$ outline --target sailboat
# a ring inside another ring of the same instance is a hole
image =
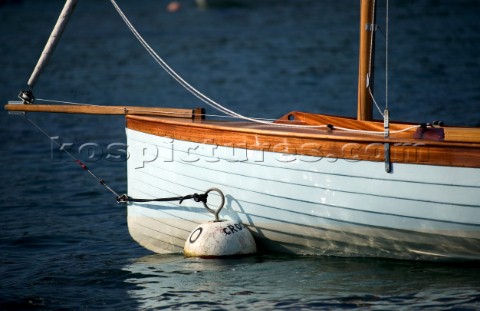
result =
[[[307,113],[293,110],[272,122],[245,117],[217,104],[192,87],[165,64],[161,58],[156,58],[177,81],[203,101],[240,120],[230,121],[207,118],[204,108],[184,109],[147,107],[38,105],[33,103],[32,89],[20,92],[21,104],[6,104],[6,110],[25,112],[51,112],[125,115],[129,158],[127,162],[128,194],[120,199],[128,204],[128,228],[133,239],[146,248],[157,253],[181,253],[188,235],[197,225],[212,219],[210,212],[196,200],[161,201],[154,198],[182,197],[187,194],[209,192],[209,206],[225,200],[220,217],[238,221],[249,227],[260,250],[309,255],[358,256],[422,260],[480,260],[480,128],[444,126],[441,122],[422,124],[390,121],[387,108],[383,113],[383,120],[373,120],[373,54],[375,29],[375,0],[361,0],[358,93],[358,114],[356,118]],[[41,70],[45,65],[73,10],[76,0],[67,0],[56,26],[28,85],[32,88]],[[155,58],[155,54],[112,0],[114,5],[137,38]]]

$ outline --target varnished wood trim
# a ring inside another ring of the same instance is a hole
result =
[[[201,120],[205,119],[205,109],[203,108],[195,108],[193,111],[193,119],[197,120]]]
[[[459,142],[463,142],[480,143],[480,128],[459,128],[454,127],[450,128],[445,128],[445,141]]]
[[[279,123],[292,122],[300,124],[312,126],[329,124],[335,127],[342,127],[354,130],[370,131],[380,133],[378,134],[383,135],[384,127],[383,121],[367,121],[344,117],[316,114],[294,111],[293,111],[278,119],[275,123]],[[399,138],[403,137],[407,138],[411,138],[416,129],[411,127],[415,126],[415,124],[408,123],[392,122],[390,125],[391,136],[395,138]],[[412,128],[409,130],[404,132],[394,133],[398,131],[407,129],[408,128]]]
[[[416,139],[421,139],[439,141],[444,141],[445,136],[445,132],[443,128],[433,128],[419,127],[416,131],[414,135],[415,140]]]
[[[107,106],[85,105],[68,105],[44,104],[40,105],[34,104],[5,104],[5,110],[10,111],[33,112],[63,113],[72,114],[89,114],[112,115],[153,115],[166,117],[183,118],[193,119],[195,115],[195,110],[200,117],[204,114],[203,110],[184,109],[174,108],[143,107],[131,106]]]
[[[267,151],[290,154],[303,155],[333,160],[340,159],[379,161],[384,161],[384,143],[391,143],[391,162],[396,163],[407,163],[437,165],[467,167],[480,167],[480,144],[461,144],[446,142],[425,141],[412,138],[385,139],[378,136],[354,134],[334,131],[330,133],[326,130],[304,131],[255,125],[247,123],[225,122],[199,122],[184,120],[155,118],[153,117],[127,116],[127,128],[138,131],[163,137],[199,143]]]

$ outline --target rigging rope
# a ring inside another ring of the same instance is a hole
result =
[[[372,62],[373,54],[373,48],[370,49],[369,60],[369,66],[368,83],[367,88],[374,104],[380,114],[384,120],[384,137],[388,138],[390,134],[389,122],[388,97],[388,65],[389,43],[389,0],[386,0],[385,3],[386,7],[385,8],[385,107],[383,113],[374,96],[371,87],[370,78],[373,74],[373,60]],[[371,46],[373,46],[374,37],[374,33],[378,27],[378,25],[373,25],[371,33],[370,42]],[[376,7],[376,0],[372,0],[372,16],[374,16],[375,21]]]
[[[128,19],[115,1],[116,0],[110,0],[116,10],[127,26],[141,44],[153,58],[165,71],[188,91],[202,101],[214,108],[230,116],[238,118],[252,121],[256,121],[256,120],[246,117],[235,112],[229,109],[224,107],[218,103],[208,97],[196,89],[181,77],[159,56],[144,39],[138,32]]]
[[[83,106],[100,107],[104,107],[101,105],[83,103],[79,103],[68,101],[48,99],[35,98],[36,101],[51,103],[58,103],[76,106]],[[229,115],[225,115],[207,114],[205,113],[202,115],[210,117],[227,118],[231,118],[238,119],[237,117],[227,116]],[[274,119],[262,118],[254,118],[257,120],[261,120],[265,121],[269,125],[276,125],[272,123],[276,120]],[[110,109],[116,109],[124,111],[125,109],[126,108],[120,107],[109,106]],[[144,112],[148,113],[155,112],[155,111],[154,107],[149,107],[149,110]],[[142,110],[137,107],[131,107],[137,112],[142,112]],[[163,110],[159,110],[158,112],[165,113],[167,113]],[[173,116],[176,112],[170,112]]]
[[[388,44],[389,34],[388,30],[389,22],[389,2],[390,1],[386,0],[386,22],[385,20],[386,25],[385,54],[385,105],[385,109],[383,114],[384,120],[384,138],[388,138],[390,134],[390,122],[389,118],[388,101],[388,50]]]
[[[245,120],[266,125],[282,127],[311,128],[333,128],[327,124],[323,125],[302,125],[296,124],[274,123],[272,119],[256,118],[247,117],[233,111],[223,106],[205,95],[192,86],[173,70],[153,49],[140,34],[132,24],[118,5],[115,0],[110,0],[117,12],[130,30],[141,44],[157,63],[173,78],[188,91],[205,103],[217,110],[225,114],[227,116],[213,115],[208,116],[233,118]],[[335,126],[334,128],[340,130],[344,131],[369,134],[378,135],[385,134],[385,132],[360,130],[351,129]],[[373,95],[371,88],[369,83],[368,89],[372,99],[380,114],[385,118],[388,114],[388,101],[386,101],[386,106],[385,113],[381,110]],[[36,99],[39,101],[46,101],[75,105],[83,105],[96,106],[98,105],[76,103],[72,102],[56,100]],[[386,46],[388,55],[388,0],[387,1],[387,9]],[[372,60],[373,56],[373,49],[371,49],[369,59],[369,70],[372,71],[373,64]],[[395,133],[403,132],[418,127],[417,125],[400,130],[391,132]],[[373,44],[374,33],[377,25],[372,25],[371,44]],[[376,0],[374,0],[372,7],[372,14],[376,14],[375,10],[376,6]],[[386,92],[386,98],[388,95],[388,81],[387,79]],[[388,66],[387,71],[388,74]]]
[[[141,44],[152,57],[166,72],[188,91],[196,97],[208,105],[232,118],[241,119],[257,123],[281,127],[300,128],[328,128],[328,125],[306,125],[277,123],[272,123],[271,120],[247,117],[233,111],[223,106],[205,95],[192,86],[171,68],[153,49],[140,34],[126,16],[118,5],[115,0],[110,0],[119,15],[130,30]],[[379,135],[383,134],[383,132],[357,130],[335,127],[345,131],[358,132]],[[381,115],[384,116],[380,108],[374,99],[370,86],[368,88],[375,104]],[[372,61],[373,53],[371,48],[370,55],[370,62],[369,66],[371,72],[372,66]],[[375,2],[374,0],[373,10],[373,14],[375,14]],[[399,132],[405,131],[412,128],[396,131]],[[372,32],[371,39],[373,43],[373,30]]]
[[[102,185],[109,191],[113,194],[118,198],[120,195],[107,185],[104,180],[95,175],[81,160],[77,158],[70,152],[65,148],[62,148],[62,147],[59,142],[55,140],[44,130],[37,124],[32,120],[25,115],[23,115],[25,119],[29,122],[43,134],[50,140],[54,143],[64,151],[78,164]]]
[[[385,133],[382,131],[377,131],[361,130],[353,129],[326,124],[324,125],[297,125],[298,127],[309,128],[327,128],[331,130],[340,130],[348,132],[357,133],[376,135],[382,135]],[[53,102],[66,104],[73,105],[98,106],[93,104],[79,103],[72,102],[59,100],[43,99],[38,98],[35,100],[46,102]],[[256,118],[255,120],[260,121],[258,120],[263,120],[262,125],[264,123],[268,125],[279,126],[285,125],[287,124],[272,123],[275,119],[266,119]],[[404,132],[420,127],[422,125],[413,125],[403,129],[389,132],[393,134]],[[205,116],[221,118],[233,118],[238,119],[235,117],[222,115],[210,114],[205,114]],[[124,108],[117,108],[120,109]]]
[[[386,43],[385,50],[385,81],[386,79],[385,86],[385,110],[388,110],[388,72],[389,74],[388,65],[389,45],[389,0],[386,0],[386,28],[385,45]]]
[[[378,29],[378,25],[374,24],[373,24],[371,27],[370,45],[369,60],[369,70],[367,84],[368,82],[367,88],[374,104],[381,116],[384,117],[384,115],[373,94],[371,84],[371,80],[373,80],[373,67],[374,47],[373,49],[374,43],[375,33]],[[371,9],[374,23],[375,23],[376,9],[376,0],[372,0],[372,7]]]
[[[313,125],[283,124],[274,123],[261,119],[248,117],[235,112],[223,106],[205,95],[192,86],[172,69],[153,49],[140,34],[132,24],[115,1],[116,0],[110,0],[117,12],[130,30],[141,44],[158,64],[173,78],[188,91],[203,102],[217,110],[233,118],[240,119],[257,123],[282,127],[319,128],[325,128],[326,125],[315,126]]]
[[[202,202],[205,207],[210,211],[211,211],[207,205],[208,192],[215,191],[219,193],[223,196],[223,194],[220,190],[216,188],[212,188],[208,189],[205,193],[201,194],[194,193],[194,194],[183,196],[160,198],[155,198],[145,199],[133,198],[125,194],[120,195],[109,186],[104,180],[100,178],[89,169],[84,163],[65,148],[62,148],[59,142],[55,140],[42,128],[25,114],[23,114],[23,117],[45,136],[59,147],[69,155],[82,169],[86,171],[103,186],[110,192],[115,195],[117,203],[122,203],[137,202],[141,203],[150,202],[155,202],[178,201],[180,205],[184,200],[192,199],[196,202]]]

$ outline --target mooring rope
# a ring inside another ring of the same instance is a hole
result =
[[[133,198],[125,194],[122,195],[117,197],[117,202],[121,203],[136,202],[142,203],[147,202],[157,202],[176,201],[180,201],[180,205],[184,200],[191,199],[192,199],[196,202],[206,202],[208,195],[209,194],[199,194],[195,193],[191,195],[172,197],[161,198],[147,199],[141,199]]]

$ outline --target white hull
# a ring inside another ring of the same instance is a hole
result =
[[[220,188],[226,196],[226,205],[220,214],[221,218],[238,220],[249,226],[261,249],[303,254],[353,256],[369,256],[410,259],[480,259],[480,169],[409,164],[393,164],[393,173],[385,173],[384,162],[355,161],[327,158],[318,158],[225,147],[174,140],[127,129],[128,159],[128,194],[134,198],[159,198],[201,193],[212,187]],[[181,253],[187,236],[200,223],[214,219],[201,204],[188,199],[181,204],[177,202],[145,203],[131,203],[128,208],[128,225],[132,237],[144,247],[158,253]]]

